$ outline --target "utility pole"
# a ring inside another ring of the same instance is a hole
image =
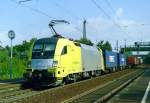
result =
[[[124,54],[126,51],[126,38],[125,40],[125,44],[124,49]]]
[[[2,72],[1,68],[2,69],[0,64],[0,78],[2,77],[1,73],[2,74],[1,70]],[[2,45],[1,47],[2,43],[0,40],[0,50],[2,49]]]
[[[83,39],[87,39],[86,36],[86,20],[84,20],[83,23]]]
[[[2,47],[2,42],[0,40],[0,50]]]
[[[116,42],[116,49],[117,53],[119,51],[118,48],[119,50],[118,43],[118,39]]]
[[[140,46],[141,45],[137,44],[137,55],[139,56],[140,55],[139,50]]]

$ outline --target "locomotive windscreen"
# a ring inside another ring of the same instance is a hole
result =
[[[58,39],[56,38],[42,38],[44,39],[40,39],[36,41],[33,47],[32,54],[32,59],[50,59],[54,57],[55,50]]]

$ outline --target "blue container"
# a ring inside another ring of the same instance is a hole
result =
[[[124,54],[118,54],[118,65],[119,67],[126,66],[126,58]]]
[[[104,57],[104,59],[105,67],[111,69],[115,67],[117,67],[118,63],[117,53],[115,52],[105,50],[103,51]]]
[[[126,56],[123,54],[118,54],[118,65],[119,67],[124,66],[126,66]]]

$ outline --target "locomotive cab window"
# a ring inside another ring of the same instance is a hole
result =
[[[33,47],[32,54],[32,59],[50,59],[54,57],[55,50],[56,46],[58,40],[54,38],[42,38],[44,39],[40,39],[35,42]]]
[[[65,47],[62,49],[61,55],[63,55],[67,54],[67,46],[63,46]]]

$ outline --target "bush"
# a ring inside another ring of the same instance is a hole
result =
[[[8,56],[9,54],[7,50],[5,49],[4,49],[0,51],[0,80],[5,80],[10,78],[10,57]],[[13,79],[22,78],[22,76],[26,68],[26,64],[25,60],[21,60],[21,59],[17,57],[13,57],[12,61],[13,59],[12,66],[12,77]]]

